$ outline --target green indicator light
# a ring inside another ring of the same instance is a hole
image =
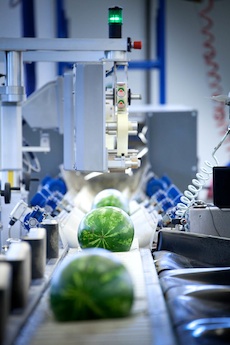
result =
[[[118,7],[113,7],[115,8],[109,8],[108,23],[109,24],[122,24],[123,19],[122,16],[122,8]]]

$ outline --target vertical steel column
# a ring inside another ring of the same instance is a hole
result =
[[[165,68],[166,70],[165,59],[165,0],[159,0],[158,14],[157,17],[157,55],[159,60],[160,66],[159,65],[160,75],[160,97],[159,101],[161,105],[166,103],[166,73]]]
[[[11,52],[6,52],[6,85],[3,89],[5,90],[1,95],[0,131],[0,170],[4,171],[13,170],[17,171],[22,169],[22,119],[21,102],[24,98],[24,88],[22,85],[22,53],[13,51]]]
[[[34,8],[34,1],[32,0],[22,0],[21,3],[22,26],[22,36],[25,37],[35,37],[35,29]],[[25,66],[25,78],[26,92],[27,96],[28,96],[34,92],[36,88],[36,77],[35,66],[35,62],[30,62],[32,63],[26,63]]]
[[[6,94],[7,96],[6,101],[10,102],[11,101],[16,102],[22,100],[20,99],[22,98],[18,97],[21,93],[22,79],[22,53],[17,51],[11,51],[7,52],[6,53]]]
[[[56,13],[57,33],[57,37],[60,38],[68,38],[69,34],[68,33],[68,21],[66,17],[65,12],[63,0],[56,0]],[[72,65],[70,63],[64,62],[60,62],[57,64],[58,68],[58,75],[63,75],[66,70],[71,69],[72,69]]]
[[[151,46],[150,41],[151,43],[151,29],[150,31],[151,25],[151,20],[152,8],[151,3],[152,5],[152,0],[146,0],[145,3],[145,13],[146,21],[145,30],[146,38],[146,42],[148,42],[150,43],[146,45],[146,58],[149,62],[151,59]],[[147,99],[146,97],[147,104],[151,103],[151,72],[150,74],[147,68],[145,73],[146,75],[146,83],[147,95]]]
[[[65,170],[74,170],[75,158],[76,153],[75,150],[75,134],[74,111],[74,105],[73,86],[73,82],[74,76],[73,71],[64,73],[63,97],[63,111],[65,115],[63,118],[63,164]]]

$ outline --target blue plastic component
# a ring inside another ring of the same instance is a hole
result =
[[[37,192],[33,197],[31,200],[30,205],[33,206],[40,206],[38,207],[44,208],[47,201],[47,198],[39,192]]]
[[[58,191],[62,194],[65,195],[67,191],[67,187],[63,179],[59,178],[51,178],[45,177],[47,178],[43,179],[44,183],[43,186],[50,190],[51,192]]]
[[[160,190],[164,191],[168,188],[171,183],[171,180],[165,175],[164,174],[161,178],[157,178],[153,177],[147,182],[146,191],[146,195],[150,197]]]
[[[166,197],[166,193],[163,191],[158,191],[156,194],[156,201],[159,202],[165,199]]]
[[[179,203],[183,202],[181,200],[181,196],[182,198],[183,194],[179,194],[173,201],[175,206]]]
[[[182,195],[181,191],[174,185],[173,184],[168,188],[167,193],[168,197],[172,200],[174,201],[177,197]]]
[[[161,190],[159,190],[151,197],[151,200],[154,204],[154,202],[157,203],[161,201],[167,197],[167,193],[166,195],[165,191]]]
[[[174,206],[174,205],[170,199],[168,198],[164,198],[166,199],[162,200],[161,205],[161,210],[165,213]]]
[[[52,177],[48,176],[46,176],[42,179],[41,184],[43,186],[44,186],[49,183],[52,179]]]
[[[165,189],[165,185],[163,181],[159,179],[153,178],[151,178],[148,182],[146,188],[146,192],[147,196],[151,197],[154,194],[158,191],[160,190],[164,190]]]
[[[39,191],[32,197],[31,202],[30,201],[31,206],[38,206],[44,209],[48,202],[49,203],[49,207],[53,210],[57,207],[58,202],[62,200],[63,196],[67,191],[67,188],[65,182],[61,179],[59,178],[55,179],[48,176],[46,176],[42,181],[41,183],[42,187],[40,191]]]
[[[45,208],[46,210],[50,208],[52,212],[54,210],[55,210],[58,204],[58,200],[55,198],[50,198],[49,200],[48,198]]]
[[[27,214],[24,219],[24,223],[23,221],[24,227],[28,230],[30,230],[30,228],[37,227],[38,227],[41,222],[42,222],[44,218],[44,214],[42,210],[40,208],[36,207],[32,212]]]
[[[45,207],[46,204],[48,199],[51,195],[51,192],[45,188],[42,188],[41,190],[34,195],[30,202],[31,206],[38,206],[42,208]]]
[[[171,179],[166,175],[163,175],[161,178],[161,179],[165,184],[168,188],[172,183]]]

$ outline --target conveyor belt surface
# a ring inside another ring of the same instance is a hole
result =
[[[49,289],[47,288],[41,298],[40,302],[34,312],[28,319],[25,327],[23,328],[14,345],[50,345],[48,344],[63,345],[81,344],[90,345],[98,344],[123,345],[136,344],[148,345],[152,344],[157,345],[175,345],[176,341],[172,329],[167,310],[150,250],[146,249],[135,249],[128,252],[120,253],[116,253],[129,270],[133,278],[134,283],[135,299],[131,315],[127,318],[108,320],[86,321],[62,323],[55,321],[49,306]],[[72,250],[67,255],[73,254],[76,251]]]
[[[210,236],[202,234],[182,233],[175,231],[162,230],[159,234],[159,239],[157,249],[153,254],[154,259],[164,297],[168,307],[173,327],[177,335],[179,344],[200,345],[222,345],[230,344],[230,269],[229,238]]]

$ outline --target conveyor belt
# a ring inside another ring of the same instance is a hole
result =
[[[44,292],[38,305],[34,312],[28,319],[25,327],[23,328],[14,345],[47,345],[51,344],[60,345],[70,345],[74,344],[83,345],[92,345],[96,344],[105,345],[110,344],[123,345],[136,344],[148,345],[152,344],[157,345],[175,345],[176,343],[166,307],[150,250],[146,249],[135,249],[131,251],[123,253],[116,253],[124,263],[130,272],[133,278],[135,290],[135,300],[131,315],[127,318],[108,320],[86,321],[62,323],[55,321],[49,307],[49,292],[48,288]],[[69,256],[75,251],[71,250],[68,254]]]
[[[229,238],[218,237],[202,234],[190,233],[165,230],[161,230],[158,236],[158,243],[157,250],[153,254],[157,271],[164,296],[171,317],[171,321],[180,345],[188,344],[191,345],[223,345],[230,344],[230,255],[229,248],[230,242]]]

